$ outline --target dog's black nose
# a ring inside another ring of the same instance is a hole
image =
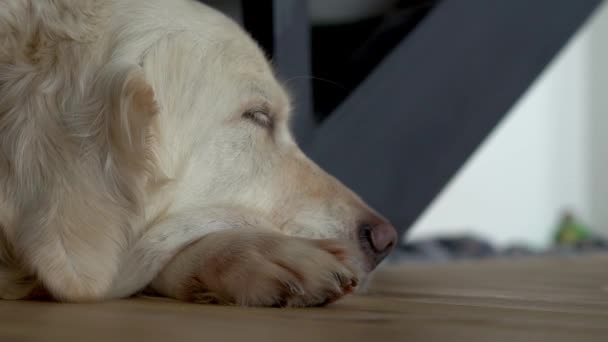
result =
[[[359,227],[359,231],[360,243],[364,251],[370,260],[372,267],[376,266],[391,252],[397,241],[397,233],[394,227],[389,222],[380,222],[382,223],[371,224],[367,223],[363,224]]]

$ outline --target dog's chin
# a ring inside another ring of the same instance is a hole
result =
[[[367,272],[359,278],[359,283],[358,285],[353,292],[354,294],[359,295],[363,295],[368,293],[369,291],[369,287],[373,279],[375,271],[373,270],[368,272]]]
[[[356,260],[351,259],[351,267],[353,267],[357,270],[358,284],[353,291],[354,294],[364,294],[368,293],[368,289],[370,284],[371,283],[375,273],[376,267],[369,262],[365,259],[357,259]]]
[[[384,262],[382,262],[377,265],[373,264],[367,260],[361,260],[359,259],[357,264],[359,272],[358,273],[358,286],[354,289],[353,293],[358,295],[367,294],[369,293],[369,289],[377,273],[378,269],[382,269]]]

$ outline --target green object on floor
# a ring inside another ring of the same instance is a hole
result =
[[[591,239],[593,235],[590,228],[581,223],[572,213],[566,212],[563,216],[559,224],[554,238],[556,244],[561,245],[573,245],[577,243]]]

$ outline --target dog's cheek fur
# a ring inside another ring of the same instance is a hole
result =
[[[0,255],[0,298],[21,297],[40,280],[56,298],[68,300],[89,300],[102,299],[119,267],[119,258],[128,244],[131,221],[141,213],[143,189],[157,178],[154,151],[156,106],[153,93],[138,65],[107,64],[101,56],[94,56],[87,40],[93,40],[91,26],[97,21],[88,17],[92,13],[104,13],[100,10],[88,12],[88,7],[79,1],[77,7],[82,12],[71,12],[68,0],[38,7],[38,2],[9,1],[0,6],[0,41],[5,44],[0,50],[0,206],[0,228],[2,232]],[[67,19],[61,23],[45,22],[47,17]],[[63,11],[61,15],[44,15],[44,11]],[[12,25],[29,24],[27,28],[13,30]],[[52,63],[60,57],[63,63]],[[87,5],[95,6],[95,0]]]

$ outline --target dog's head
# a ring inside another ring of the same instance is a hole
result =
[[[258,213],[261,221],[289,235],[314,238],[338,238],[356,241],[364,255],[359,261],[363,269],[370,271],[391,251],[397,240],[396,231],[389,222],[369,207],[349,189],[321,169],[305,156],[295,143],[289,128],[291,112],[290,101],[284,87],[278,82],[260,49],[241,29],[226,19],[219,20],[217,14],[212,14],[215,25],[211,33],[208,25],[204,33],[184,32],[160,40],[148,52],[143,61],[143,67],[156,95],[160,110],[161,143],[161,165],[175,184],[171,199],[174,210],[182,208],[228,206]]]

